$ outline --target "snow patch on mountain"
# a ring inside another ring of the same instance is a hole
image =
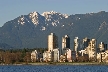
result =
[[[24,16],[20,18],[19,17],[18,24],[20,24],[24,25],[25,22],[24,21],[25,17],[24,19]]]
[[[58,13],[54,11],[52,11],[48,12],[47,10],[45,13],[44,11],[41,15],[47,18],[48,18],[48,15],[52,15]]]
[[[57,17],[59,18],[58,19],[68,18],[68,15],[66,14],[62,14],[54,11],[46,12],[48,11],[44,12],[41,14],[41,15],[45,17],[47,21],[51,21],[52,18]],[[58,16],[59,16],[60,17],[58,17]]]
[[[39,20],[38,19],[39,13],[35,11],[36,12],[31,12],[29,15],[30,18],[32,22],[36,25],[40,24],[39,23]]]
[[[69,17],[68,14],[63,14],[64,17],[67,18]]]

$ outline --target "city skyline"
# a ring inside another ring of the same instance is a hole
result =
[[[54,0],[44,0],[46,1],[38,0],[34,0],[32,1],[26,0],[26,3],[25,0],[21,1],[21,0],[16,1],[12,0],[11,1],[3,0],[4,1],[0,1],[0,10],[1,8],[0,13],[1,13],[0,18],[1,19],[0,26],[3,26],[4,23],[13,19],[21,15],[25,15],[31,12],[36,11],[40,13],[41,14],[46,11],[50,11],[55,10],[53,11],[59,12],[65,14],[71,15],[72,14],[82,14],[94,12],[104,11],[108,11],[107,9],[108,5],[108,1],[106,0],[101,0],[95,1],[97,0],[93,1],[95,0],[86,0],[88,1],[84,0],[85,1],[79,0],[78,1],[72,0],[68,0],[64,1],[58,0],[60,1]]]
[[[53,33],[52,32],[49,36],[48,34],[48,51],[44,51],[43,56],[43,61],[46,62],[54,62],[52,61],[57,62],[78,62],[82,61],[83,62],[87,61],[94,62],[106,62],[108,61],[107,59],[108,55],[107,44],[105,44],[101,42],[99,45],[99,47],[97,47],[97,43],[96,39],[88,39],[87,36],[84,40],[83,38],[83,44],[82,42],[83,47],[81,50],[80,43],[80,39],[77,37],[75,37],[74,42],[74,50],[71,50],[69,47],[71,46],[67,46],[65,45],[70,45],[70,39],[68,35],[65,35],[65,37],[62,37],[62,45],[63,45],[62,49],[52,46],[55,45],[57,42],[53,40],[57,40],[55,36],[57,35]],[[32,60],[34,59],[37,60],[37,56],[36,58],[32,58],[31,56]],[[37,53],[35,54],[33,55],[35,56],[39,54]],[[32,54],[34,53],[33,51]]]
[[[87,38],[89,37],[80,38],[77,36],[75,36],[75,37],[72,42],[73,42],[73,46],[74,47],[70,47],[70,46],[72,43],[70,42],[71,38],[68,34],[67,36],[67,34],[61,37],[61,47],[60,47],[58,39],[59,39],[57,35],[55,34],[57,33],[50,33],[48,36],[47,40],[48,44],[48,48],[47,46],[49,52],[50,51],[51,51],[55,48],[65,49],[66,48],[73,49],[71,50],[77,51],[77,49],[80,50],[85,48],[89,46],[90,41],[95,41],[93,40],[97,41],[97,39],[95,38]],[[99,46],[100,43],[105,45],[104,47],[107,49],[107,44],[106,43],[101,41],[102,42],[96,42],[97,46],[96,44],[96,48],[103,47],[103,46]],[[104,43],[105,43],[106,44],[104,44]]]

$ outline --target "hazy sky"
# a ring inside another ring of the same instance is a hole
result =
[[[71,14],[77,14],[82,13],[80,14],[84,13],[83,14],[87,13],[96,12],[103,11],[107,11],[108,13],[108,0],[0,0],[0,26],[1,26],[6,22],[11,20],[21,15],[26,15],[31,12],[36,11],[40,13],[41,14],[45,11],[53,11],[51,10],[62,13],[66,14],[65,13],[70,15]]]

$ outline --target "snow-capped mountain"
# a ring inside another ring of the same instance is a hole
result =
[[[75,36],[77,36],[81,39],[85,37],[93,38],[97,38],[98,37],[99,41],[106,41],[104,42],[108,43],[105,38],[106,38],[108,27],[108,12],[103,11],[96,13],[79,14],[71,15],[63,14],[58,12],[52,11],[48,12],[44,12],[41,14],[36,11],[35,11],[26,15],[22,15],[12,20],[5,23],[0,29],[0,43],[2,44],[11,46],[15,48],[29,48],[42,47],[46,48],[47,46],[47,36],[52,32],[54,32],[58,37],[59,43],[59,47],[61,47],[61,38],[66,34],[70,36],[71,40],[71,47],[73,47],[73,40]],[[99,35],[103,35],[104,36],[100,36],[99,38]],[[103,38],[101,37],[106,36]]]
[[[68,16],[67,14],[63,14],[53,11],[48,12],[44,12],[41,14],[37,13],[39,12],[33,11],[35,12],[32,12],[27,15],[25,15],[29,17],[27,18],[23,15],[19,17],[18,23],[24,25],[25,21],[25,20],[29,22],[31,22],[35,25],[38,25],[40,23],[45,23],[46,25],[47,22],[51,22],[54,27],[56,25],[53,25],[60,22],[58,21],[69,17]],[[28,18],[29,18],[29,19],[28,20]],[[30,20],[32,21],[29,21]]]
[[[61,24],[61,22],[63,19],[67,19],[68,17],[68,15],[67,14],[63,14],[53,11],[48,12],[44,12],[41,14],[37,13],[39,12],[33,11],[35,12],[32,12],[27,15],[23,15],[18,17],[18,24],[24,25],[25,24],[34,24],[35,28],[36,26],[40,26],[40,28],[42,31],[47,29],[48,26],[52,26],[56,27],[56,26]]]

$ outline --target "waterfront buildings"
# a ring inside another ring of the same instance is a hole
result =
[[[58,62],[59,60],[60,55],[59,57],[60,54],[60,51],[58,47],[57,49],[58,45],[58,38],[54,33],[50,33],[52,34],[48,35],[48,51],[45,51],[43,54],[43,61],[48,62],[53,62],[51,61]]]
[[[59,59],[60,56],[60,52],[59,48],[55,48],[57,49],[53,49],[53,51],[45,51],[43,54],[43,61],[46,62],[53,62],[51,61],[55,62],[59,62],[60,57]]]
[[[96,39],[88,39],[87,37],[82,40],[82,46],[83,48],[80,47],[81,42],[79,38],[77,37],[75,37],[74,42],[74,50],[71,50],[70,45],[70,37],[67,35],[66,34],[63,38],[62,36],[62,48],[58,48],[58,38],[54,33],[50,33],[52,34],[48,35],[48,51],[44,51],[43,55],[40,55],[42,54],[36,51],[36,50],[31,53],[31,61],[34,62],[40,61],[49,62],[71,62],[80,61],[85,62],[83,61],[97,62],[95,61],[100,62],[108,62],[108,55],[107,44],[105,44],[102,42],[98,45],[98,49],[97,47],[97,43]],[[61,52],[62,50],[62,54]]]

